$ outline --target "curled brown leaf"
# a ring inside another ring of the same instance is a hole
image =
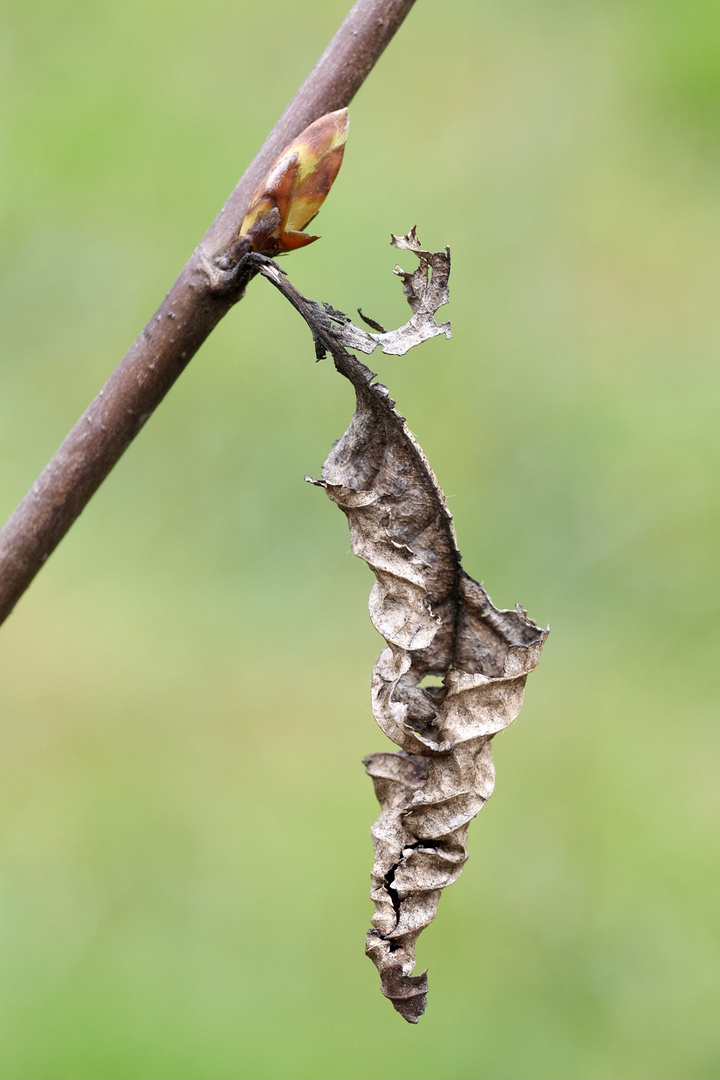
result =
[[[393,353],[435,334],[449,332],[449,324],[438,327],[434,311],[448,299],[449,253],[424,253],[413,231],[405,237],[393,237],[394,246],[417,253],[420,265],[413,275],[399,272],[414,318],[398,331],[369,335],[355,327],[341,313],[303,298],[267,264],[260,270],[284,292],[311,326],[319,356],[330,350],[337,369],[355,386],[356,408],[350,426],[330,452],[317,482],[348,517],[353,552],[370,566],[376,578],[369,600],[370,617],[387,644],[374,665],[371,706],[378,725],[401,750],[371,754],[364,760],[382,810],[372,830],[375,853],[371,895],[376,908],[365,949],[379,970],[382,990],[405,1019],[415,1024],[426,1008],[427,976],[414,976],[416,938],[434,918],[442,889],[456,880],[466,863],[468,826],[491,795],[495,783],[490,741],[520,713],[527,675],[536,667],[546,635],[521,609],[496,609],[483,587],[463,570],[450,511],[426,457],[382,384],[374,382],[374,374],[342,346],[356,345],[355,331],[381,345],[390,337]]]

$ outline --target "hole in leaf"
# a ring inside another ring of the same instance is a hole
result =
[[[444,681],[443,683],[444,676],[431,673],[427,673],[416,685],[420,688],[426,689],[434,687],[444,687]]]

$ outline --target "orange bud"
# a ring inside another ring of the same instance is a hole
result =
[[[254,251],[271,256],[297,249],[315,241],[318,237],[308,235],[303,231],[318,212],[336,177],[342,161],[348,126],[348,110],[342,109],[325,115],[307,127],[281,154],[254,193],[238,235],[248,237]]]

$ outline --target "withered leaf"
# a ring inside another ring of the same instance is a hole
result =
[[[414,976],[416,939],[434,918],[442,889],[457,879],[466,861],[468,827],[492,793],[495,775],[490,743],[520,712],[526,677],[536,667],[547,633],[530,620],[523,609],[496,609],[483,587],[463,570],[450,511],[426,457],[382,384],[374,382],[374,374],[342,346],[355,343],[354,328],[343,314],[303,298],[267,264],[261,271],[288,296],[311,326],[319,355],[330,350],[337,369],[355,386],[356,408],[350,426],[330,452],[317,482],[348,517],[353,552],[368,564],[376,578],[369,600],[370,617],[387,644],[376,661],[372,681],[372,708],[378,725],[401,750],[368,755],[364,762],[382,810],[372,832],[375,852],[371,896],[376,907],[365,950],[380,971],[382,991],[406,1020],[415,1024],[426,1008],[427,973]],[[401,331],[372,335],[357,331],[380,345],[389,337],[393,352],[405,351],[402,337],[414,344],[433,333],[449,333],[449,324],[439,328],[433,313],[447,298],[448,255],[423,252],[414,231],[404,237],[393,237],[394,246],[418,253],[421,267],[412,275],[398,271],[415,316]],[[431,676],[439,685],[422,685]]]

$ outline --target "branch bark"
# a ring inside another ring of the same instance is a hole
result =
[[[82,510],[218,322],[241,297],[248,277],[228,277],[229,255],[254,190],[284,147],[312,122],[325,114],[348,105],[412,7],[415,0],[357,0],[329,45],[276,124],[173,285],[162,304],[0,532],[0,624],[4,621]]]

